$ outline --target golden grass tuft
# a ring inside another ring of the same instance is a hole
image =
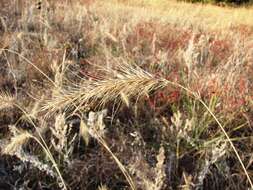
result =
[[[50,112],[55,112],[60,109],[70,109],[77,108],[75,109],[94,107],[101,107],[105,106],[108,102],[122,101],[122,94],[124,94],[124,101],[129,98],[134,97],[137,99],[141,96],[148,95],[150,91],[163,87],[165,81],[157,78],[151,74],[143,70],[137,66],[134,67],[129,65],[120,65],[115,69],[111,69],[107,72],[114,73],[114,75],[103,79],[104,80],[92,80],[94,81],[85,80],[77,87],[59,92],[60,93],[55,93],[51,100],[48,100],[44,106],[43,105],[42,111],[46,110]]]
[[[3,154],[7,154],[12,155],[23,145],[30,139],[32,138],[32,135],[26,131],[15,131],[16,135],[15,133],[14,135],[11,139],[9,143],[3,148]],[[10,126],[10,128],[14,128],[11,130],[17,130],[15,126]]]
[[[10,93],[1,91],[0,94],[0,110],[7,108],[13,107],[15,103],[16,98],[12,95]]]

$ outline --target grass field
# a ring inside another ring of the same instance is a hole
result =
[[[201,189],[206,190],[229,189],[236,190],[253,189],[253,61],[253,7],[221,7],[212,5],[194,4],[165,0],[108,0],[104,1],[80,0],[47,0],[39,2],[16,0],[12,1],[0,0],[0,11],[0,189],[28,189],[115,190],[125,189],[138,190],[181,190]]]

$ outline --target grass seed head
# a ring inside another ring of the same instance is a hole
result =
[[[4,91],[0,92],[0,110],[7,108],[13,107],[15,103],[15,99],[16,100],[14,96],[7,92],[2,92]]]

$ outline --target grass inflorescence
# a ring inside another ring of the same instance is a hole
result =
[[[0,146],[4,180],[0,179],[0,186],[24,189],[37,189],[43,186],[48,189],[134,189],[162,190],[169,189],[242,189],[253,188],[252,179],[252,121],[253,117],[252,100],[253,94],[252,87],[253,35],[251,7],[217,7],[213,5],[192,4],[174,1],[130,0],[87,1],[83,0],[26,2],[2,0],[4,8],[0,11]]]

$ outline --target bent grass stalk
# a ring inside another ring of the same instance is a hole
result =
[[[241,158],[239,154],[229,136],[224,128],[218,119],[212,111],[207,105],[196,92],[192,91],[189,89],[178,83],[170,81],[166,79],[159,79],[159,81],[157,81],[157,79],[153,78],[156,80],[156,85],[157,83],[161,83],[160,84],[159,88],[154,88],[157,90],[160,88],[163,88],[169,85],[170,85],[181,88],[183,90],[188,93],[201,103],[209,113],[214,119],[218,125],[221,130],[224,134],[233,150],[243,170],[252,189],[253,189],[253,184],[251,179],[244,164],[243,163]],[[55,82],[35,65],[26,58],[17,52],[7,49],[0,49],[3,51],[7,51],[11,53],[13,53],[19,56],[26,61],[26,62],[30,64],[44,76],[55,86],[56,86]],[[151,75],[145,71],[142,72],[149,75],[149,78]],[[60,178],[63,180],[62,176],[60,174]],[[58,167],[55,168],[57,168],[57,172],[59,171]],[[131,68],[130,69],[130,71],[133,71]],[[63,183],[65,186],[64,180]],[[41,137],[43,141],[44,141],[42,137]],[[49,154],[52,156],[50,152]],[[54,162],[56,165],[55,161]]]
[[[38,141],[40,140],[33,136],[32,135],[33,139],[35,139],[45,152],[47,156],[48,156],[54,167],[62,183],[63,187],[64,190],[67,190],[67,187],[63,178],[55,160],[49,149],[49,148],[46,143],[44,139],[37,128],[37,127],[30,117],[28,113],[21,107],[16,103],[14,103],[14,107],[15,106],[23,112],[33,126],[36,130],[36,131],[40,138],[42,142]]]
[[[251,179],[244,164],[243,163],[241,158],[233,143],[230,138],[226,131],[218,119],[212,111],[207,105],[200,97],[198,94],[185,87],[180,84],[167,80],[165,80],[165,82],[173,86],[174,86],[178,87],[182,89],[190,94],[200,102],[214,119],[218,125],[221,130],[224,134],[233,150],[244,172],[251,187],[252,190],[253,188],[253,184]]]
[[[21,107],[16,103],[14,103],[14,107],[15,106],[23,112],[30,122],[34,127],[40,138],[42,142],[42,143],[37,139],[35,139],[41,146],[51,161],[53,165],[54,166],[56,171],[59,176],[60,180],[62,181],[63,187],[64,190],[67,190],[67,187],[59,169],[55,160],[49,149],[49,148],[44,140],[42,136],[37,128],[37,127],[30,117],[28,113]],[[53,80],[40,69],[29,60],[25,57],[23,56],[19,53],[15,51],[8,49],[1,49],[1,51],[6,51],[10,53],[17,55],[24,60],[29,64],[35,68],[38,71],[49,81],[55,86],[57,86]]]
[[[134,183],[130,175],[127,171],[123,165],[119,160],[113,153],[105,141],[97,131],[98,130],[94,129],[95,135],[95,137],[102,146],[104,146],[105,149],[110,153],[112,157],[115,161],[123,174],[128,182],[132,190],[136,190],[135,184]]]
[[[38,71],[49,81],[55,86],[56,86],[55,82],[47,75],[38,67],[25,57],[19,53],[13,50],[7,49],[1,49],[1,51],[6,51],[8,52],[16,55],[23,59],[25,61],[32,66]]]

